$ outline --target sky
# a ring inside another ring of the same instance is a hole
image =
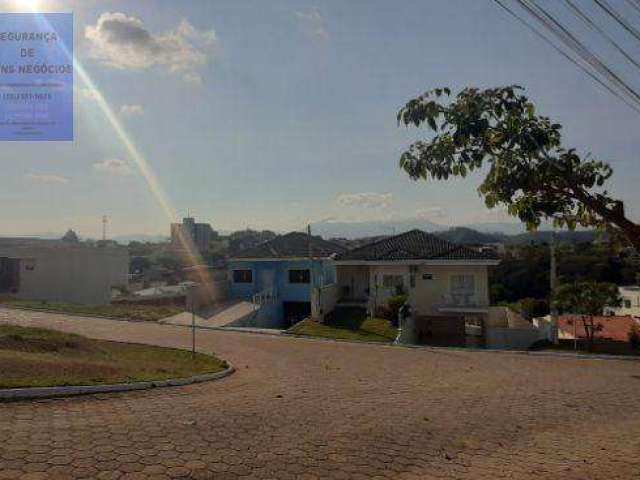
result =
[[[98,237],[102,230],[102,216],[107,214],[109,235],[169,234],[169,223],[188,213],[220,230],[253,229],[300,230],[309,222],[390,220],[421,218],[444,225],[510,221],[502,210],[487,210],[477,192],[482,173],[447,182],[413,182],[397,167],[401,152],[425,131],[397,127],[395,114],[406,101],[435,86],[449,86],[454,92],[467,86],[490,87],[514,84],[522,85],[539,110],[564,126],[565,145],[610,163],[615,171],[609,192],[623,200],[631,218],[640,222],[640,170],[638,163],[640,114],[623,104],[489,0],[422,1],[354,0],[201,0],[83,1],[38,0],[39,11],[72,11],[75,16],[75,53],[91,84],[76,75],[76,137],[74,142],[6,142],[1,146],[0,235],[22,235],[75,230],[84,237]],[[33,2],[2,0],[4,11],[20,9]],[[137,153],[133,154],[123,141],[122,131]],[[612,52],[602,50],[606,57],[621,64]],[[628,11],[630,19],[640,22],[638,12]],[[640,54],[640,43],[629,48]],[[104,113],[107,104],[113,119]]]

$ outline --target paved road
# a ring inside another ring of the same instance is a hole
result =
[[[214,352],[234,363],[239,371],[222,381],[185,387],[67,399],[0,404],[0,479],[78,478],[309,479],[499,479],[638,479],[640,470],[640,362],[554,358],[513,354],[401,348],[326,342],[217,331],[199,332],[200,349]],[[168,346],[189,346],[189,330],[179,327],[0,310],[0,321],[57,328],[99,338],[144,342]]]

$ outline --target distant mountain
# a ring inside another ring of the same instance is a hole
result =
[[[354,239],[366,237],[370,237],[385,236],[402,233],[414,229],[419,229],[430,232],[446,228],[426,220],[414,219],[416,220],[386,221],[348,222],[327,221],[315,223],[310,226],[314,235],[320,235],[324,238],[339,238]]]
[[[448,227],[421,219],[406,219],[394,221],[341,222],[337,221],[328,221],[311,224],[313,234],[320,235],[324,238],[340,238],[353,239],[366,237],[385,236],[402,233],[414,229],[418,229],[429,232],[436,232],[447,231]],[[526,228],[520,223],[476,223],[478,224],[463,225],[450,228],[469,228],[481,233],[514,235],[524,233]]]
[[[122,244],[127,244],[132,241],[136,241],[144,243],[160,243],[169,241],[169,237],[161,235],[139,234],[131,234],[127,235],[121,235],[113,237],[110,239]]]
[[[498,233],[486,233],[480,232],[471,228],[463,227],[455,227],[448,230],[433,233],[437,236],[452,243],[467,245],[472,244],[477,244],[504,243],[508,237],[504,234]]]
[[[543,231],[529,232],[518,235],[510,236],[506,237],[506,243],[515,245],[534,244],[548,243],[551,241],[552,231],[544,230]],[[585,230],[581,231],[561,231],[556,233],[556,239],[558,243],[581,243],[592,242],[598,238],[598,232],[591,230]]]

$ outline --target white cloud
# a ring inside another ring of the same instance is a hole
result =
[[[144,114],[144,109],[142,105],[136,104],[125,104],[120,107],[120,115],[122,116],[129,117],[140,116]]]
[[[94,169],[99,172],[122,176],[131,175],[133,171],[128,163],[122,160],[118,159],[106,159],[105,161],[99,162],[93,164]]]
[[[181,74],[184,79],[191,83],[203,82],[198,69],[208,64],[215,53],[218,41],[214,30],[198,30],[186,20],[182,20],[175,29],[159,34],[155,34],[146,29],[142,20],[119,12],[114,13],[104,12],[98,19],[96,25],[90,25],[85,28],[85,36],[91,44],[91,55],[112,68],[139,70],[155,67],[161,67],[172,73]]]
[[[47,184],[67,184],[69,181],[69,179],[63,176],[50,174],[37,174],[32,173],[24,175],[28,180],[40,183]]]
[[[326,20],[317,7],[312,7],[305,11],[299,11],[295,13],[297,23],[300,30],[312,40],[323,42],[329,40],[329,34],[326,27]]]
[[[368,208],[384,208],[390,206],[393,198],[391,193],[342,193],[336,199],[337,203],[342,206],[352,206]]]

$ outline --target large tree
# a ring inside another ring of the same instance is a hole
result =
[[[449,88],[434,89],[408,102],[397,114],[398,124],[419,126],[426,123],[433,132],[428,139],[416,141],[401,155],[400,164],[413,180],[441,179],[464,176],[488,163],[488,173],[478,189],[489,209],[503,204],[509,213],[524,222],[529,229],[536,229],[544,219],[553,221],[555,225],[574,229],[577,225],[605,227],[622,234],[636,249],[640,250],[640,226],[626,217],[622,201],[613,198],[603,187],[612,174],[611,166],[587,156],[583,158],[574,150],[562,147],[561,125],[554,123],[547,117],[538,115],[533,104],[522,92],[518,85],[491,89],[465,88],[452,99]]]
[[[563,284],[559,286],[554,296],[554,303],[558,310],[562,313],[572,314],[577,315],[582,322],[588,347],[591,351],[596,333],[603,329],[603,323],[595,321],[595,317],[602,315],[605,307],[619,307],[622,301],[618,288],[615,284],[600,282],[586,281]]]

